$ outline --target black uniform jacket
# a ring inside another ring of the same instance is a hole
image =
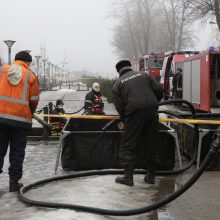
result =
[[[163,94],[163,90],[162,85],[155,80],[147,73],[142,73],[131,70],[125,70],[120,76],[115,83],[113,87],[113,92],[114,102],[116,109],[120,115],[122,120],[125,116],[142,109],[152,109],[156,111],[158,110],[158,103],[162,98]]]
[[[51,113],[51,114],[58,115],[65,114],[65,110],[63,109],[55,108]],[[52,122],[50,123],[57,122],[66,122],[66,119],[64,118],[56,117],[58,118],[54,117],[51,117],[50,121]]]
[[[103,95],[99,92],[96,92],[96,91],[92,89],[92,91],[90,91],[90,92],[86,94],[85,99],[85,103],[84,107],[86,111],[86,114],[91,114],[96,113],[91,109],[93,109],[96,98],[97,97],[95,96],[100,97]],[[98,103],[95,104],[99,106],[96,106],[96,108],[99,108],[102,112],[104,108],[104,103],[102,102]]]

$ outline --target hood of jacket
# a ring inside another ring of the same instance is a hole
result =
[[[14,85],[14,86],[19,84],[22,78],[22,67],[16,64],[12,64],[8,71],[7,76],[8,82],[9,80],[10,84]]]

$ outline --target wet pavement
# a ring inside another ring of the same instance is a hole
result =
[[[206,171],[201,177],[190,189],[179,198],[156,211],[139,215],[126,217],[104,216],[70,210],[43,208],[28,206],[19,201],[15,193],[8,193],[8,177],[7,173],[8,163],[8,154],[5,159],[4,171],[0,176],[0,219],[3,220],[42,220],[46,219],[63,220],[105,220],[109,219],[160,220],[220,220],[220,171]],[[114,183],[115,175],[97,176],[61,181],[48,184],[32,190],[27,193],[27,196],[33,199],[45,201],[59,202],[83,205],[116,210],[137,209],[149,205],[171,193],[176,189],[187,181],[195,170],[194,166],[193,168],[181,175],[157,177],[156,184],[152,186],[143,182],[143,175],[135,175],[134,178],[135,183],[134,187],[128,187]],[[58,141],[44,141],[29,141],[26,151],[26,157],[24,163],[24,175],[21,181],[26,185],[38,180],[54,176],[54,169],[58,146]],[[47,104],[48,100],[54,98],[54,103],[57,98],[63,98],[66,112],[72,112],[78,110],[83,106],[83,102],[86,92],[80,92],[63,90],[58,92],[46,92],[41,94],[41,101],[39,108]],[[114,106],[107,103],[105,103],[107,114],[115,114]],[[59,165],[58,175],[67,173]]]

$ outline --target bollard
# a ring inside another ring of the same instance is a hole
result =
[[[43,109],[43,113],[46,114],[48,114],[48,106],[45,106]],[[43,119],[47,124],[48,121],[48,117],[44,116]]]
[[[43,127],[43,131],[42,136],[44,138],[48,138],[51,134],[50,130],[45,127]]]
[[[45,127],[43,127],[43,135],[42,133],[43,138],[46,138],[50,136],[50,131]],[[50,107],[46,106],[43,108],[43,113],[46,114],[48,114],[49,108]],[[46,124],[48,122],[49,118],[47,117],[43,117],[43,118]]]
[[[43,113],[46,114],[50,114],[52,112],[53,108],[53,103],[51,102],[49,102],[48,105],[43,108]],[[45,127],[43,127],[43,138],[46,138],[50,136],[51,135],[51,131],[49,130]],[[48,124],[50,123],[49,118],[50,117],[44,117],[44,121]]]
[[[48,103],[49,108],[48,112],[50,115],[53,109],[53,103],[51,102]]]

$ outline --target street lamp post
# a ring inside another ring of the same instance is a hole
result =
[[[47,62],[48,67],[47,71],[49,78],[50,76],[50,70],[51,62]]]
[[[6,40],[4,41],[5,43],[8,47],[8,63],[10,66],[11,62],[11,49],[12,45],[17,41],[10,40]]]
[[[55,65],[55,86],[57,82],[57,78],[56,78],[58,74],[58,65]]]
[[[51,81],[51,73],[50,68],[52,63],[51,62],[47,62],[48,68],[47,75],[49,79],[50,90],[52,88]]]
[[[37,62],[37,74],[39,78],[39,61],[41,57],[40,55],[36,55],[35,57]]]
[[[58,81],[60,84],[61,79],[60,74],[60,67],[58,65],[57,70],[57,75]]]
[[[44,81],[43,86],[44,84],[44,89],[46,89],[46,65],[47,59],[42,59],[42,60],[44,67]]]
[[[53,64],[51,64],[52,70],[51,76],[52,78],[52,88],[53,86],[54,78],[53,80],[54,74],[54,69],[55,65]]]

